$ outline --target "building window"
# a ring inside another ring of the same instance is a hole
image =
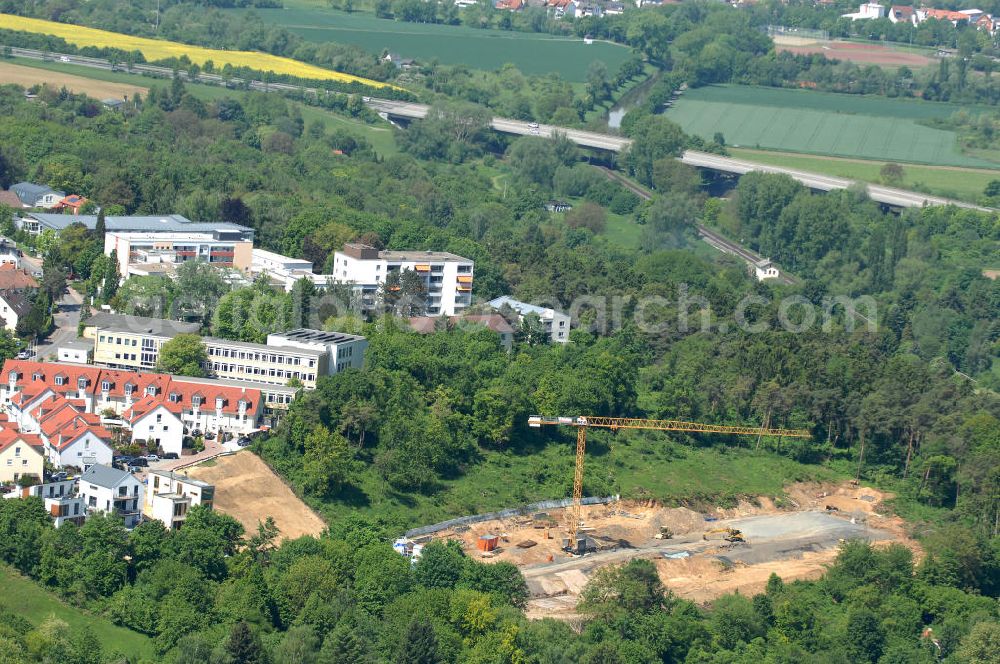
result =
[[[149,385],[146,389],[146,394],[150,396],[155,396],[157,389],[154,385]]]
[[[55,383],[57,386],[61,386],[65,384],[65,377],[61,376],[62,375],[57,375],[55,378]]]

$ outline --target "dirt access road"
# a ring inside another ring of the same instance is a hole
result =
[[[293,493],[291,489],[258,457],[247,449],[230,456],[220,457],[207,465],[191,467],[187,472],[191,477],[214,484],[216,488],[214,506],[219,512],[232,516],[241,522],[248,533],[255,532],[258,524],[269,516],[273,517],[280,531],[280,539],[294,539],[304,535],[319,535],[326,527],[325,522]]]
[[[93,98],[100,100],[112,98],[121,99],[125,96],[131,98],[134,93],[138,92],[144,96],[149,89],[142,87],[118,83],[102,81],[56,71],[17,65],[6,62],[0,62],[0,83],[11,83],[20,85],[27,88],[37,84],[44,84],[57,90],[66,87],[69,91],[80,94],[85,94]]]

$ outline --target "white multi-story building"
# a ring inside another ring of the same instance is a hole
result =
[[[144,486],[136,477],[127,472],[105,465],[94,465],[79,477],[79,494],[84,500],[88,514],[103,513],[120,516],[126,528],[132,528],[140,522]]]
[[[298,329],[287,332],[268,335],[266,345],[204,337],[209,369],[216,377],[233,380],[247,380],[284,385],[295,378],[307,389],[314,389],[319,376],[331,375],[349,368],[362,368],[368,341],[362,336],[306,329]]]
[[[105,233],[104,254],[115,254],[121,276],[125,278],[136,272],[148,273],[149,266],[165,266],[170,269],[184,262],[199,260],[219,268],[233,268],[249,275],[252,261],[252,236],[239,228],[222,228],[209,231],[151,232],[117,231]]]
[[[148,449],[161,450],[163,454],[170,453],[180,456],[182,452],[184,432],[183,407],[178,401],[174,402],[153,396],[147,396],[123,413],[122,418],[130,427],[132,443],[145,444]]]
[[[518,301],[508,296],[502,296],[489,301],[489,306],[498,311],[508,308],[515,312],[520,322],[529,314],[536,314],[552,341],[556,343],[567,343],[569,339],[571,320],[570,316],[556,310]]]
[[[211,509],[213,505],[215,486],[171,471],[159,470],[151,470],[147,476],[143,506],[143,512],[147,517],[159,520],[170,529],[177,529],[182,525],[190,508],[199,505],[203,505]]]
[[[377,292],[390,274],[412,271],[422,277],[426,292],[425,313],[431,316],[460,314],[470,305],[473,282],[474,264],[472,260],[446,252],[420,251],[381,251],[364,244],[349,243],[344,245],[343,251],[335,252],[333,278],[336,283],[353,284],[361,294],[363,307],[370,308],[376,306]]]
[[[83,337],[93,340],[93,363],[100,365],[118,369],[137,370],[153,370],[158,362],[159,351],[162,345],[178,334],[198,334],[201,325],[163,319],[114,314],[102,312],[94,315],[86,321]]]
[[[67,522],[71,522],[79,526],[83,524],[87,514],[84,498],[77,493],[78,482],[76,477],[64,479],[55,479],[39,484],[28,487],[19,487],[3,497],[7,499],[37,497],[42,499],[46,510],[52,518],[55,527],[59,527]]]

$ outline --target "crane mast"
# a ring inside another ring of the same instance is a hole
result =
[[[722,425],[687,421],[597,416],[557,417],[539,416],[530,416],[528,422],[530,427],[537,428],[544,426],[572,426],[577,428],[577,439],[573,494],[572,521],[570,527],[570,533],[574,538],[580,525],[586,443],[586,433],[588,428],[604,428],[616,431],[620,429],[631,429],[763,436],[806,438],[812,436],[808,430],[752,426]]]

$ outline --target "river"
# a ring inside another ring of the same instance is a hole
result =
[[[619,99],[618,103],[609,110],[608,115],[607,124],[610,129],[616,129],[620,128],[622,119],[628,111],[643,103],[648,97],[651,89],[660,78],[662,72],[658,71],[638,85],[631,89]]]

